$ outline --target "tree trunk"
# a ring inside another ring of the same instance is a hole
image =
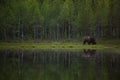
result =
[[[7,36],[6,29],[4,29],[4,40],[6,41],[7,40]]]
[[[71,35],[70,32],[71,28],[70,23],[69,21],[68,28],[68,38],[69,40]]]
[[[59,26],[57,26],[57,41],[59,38]]]
[[[23,26],[22,28],[22,32],[21,37],[23,42],[24,33],[23,32]]]
[[[20,37],[20,31],[21,21],[20,16],[19,14],[18,21],[18,41]]]

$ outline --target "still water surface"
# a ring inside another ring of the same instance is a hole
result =
[[[8,50],[0,51],[0,80],[120,80],[120,52],[106,50],[102,51],[98,50],[99,51],[93,50],[89,50],[71,51],[62,51],[60,50],[56,51],[50,50],[44,51],[46,50],[27,51],[18,50],[14,51]]]

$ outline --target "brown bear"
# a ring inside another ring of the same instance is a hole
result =
[[[83,44],[87,44],[86,43],[90,45],[90,44],[95,45],[96,44],[96,40],[93,38],[89,36],[85,36],[87,37],[84,37],[83,42]]]

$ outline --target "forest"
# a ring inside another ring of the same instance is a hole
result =
[[[89,35],[95,37],[95,38],[120,39],[120,0],[0,0],[0,41],[17,40],[65,40],[78,39],[83,37],[84,36]]]

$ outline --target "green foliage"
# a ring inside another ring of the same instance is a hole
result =
[[[120,38],[120,27],[119,29],[120,22],[119,24],[120,18],[119,19],[120,15],[119,6],[120,1],[118,0],[71,0],[2,0],[4,1],[0,1],[0,36],[1,34],[0,40],[3,40],[8,39],[6,40],[13,39],[32,39],[30,38],[38,39],[42,39],[42,40],[46,39],[50,40],[67,39],[73,38],[76,39],[83,36],[88,35],[96,35],[100,37],[109,37]]]

